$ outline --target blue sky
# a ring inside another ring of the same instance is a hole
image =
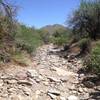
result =
[[[49,24],[49,25],[54,24],[64,24],[65,21],[68,17],[69,16],[71,15],[72,11],[78,7],[80,0],[10,0],[14,3],[19,6],[20,10],[19,8],[17,16],[18,21],[20,21],[20,22],[30,26],[36,26],[34,27],[39,28]]]

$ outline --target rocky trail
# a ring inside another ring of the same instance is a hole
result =
[[[33,59],[33,63],[35,63],[27,67],[22,67],[18,66],[16,67],[14,66],[9,69],[8,67],[4,70],[5,69],[1,69],[0,74],[0,100],[100,100],[100,99],[91,99],[90,93],[93,91],[93,88],[86,88],[82,83],[81,85],[81,80],[83,79],[85,75],[83,74],[79,74],[78,75],[77,70],[82,67],[82,63],[81,60],[75,58],[70,61],[69,61],[66,59],[59,57],[58,55],[50,54],[51,51],[54,52],[58,50],[59,49],[53,49],[53,45],[45,45],[43,46],[37,50],[36,55]]]

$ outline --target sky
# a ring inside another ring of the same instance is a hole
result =
[[[66,20],[69,18],[72,13],[78,6],[80,2],[80,0],[10,0],[11,2],[13,1],[13,3],[19,7],[17,16],[17,20],[20,22],[29,26],[34,26],[36,28],[40,28],[46,25],[59,24],[60,24],[64,25]]]

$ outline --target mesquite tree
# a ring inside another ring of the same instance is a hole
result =
[[[80,5],[78,9],[74,11],[74,12],[69,22],[70,25],[73,30],[73,33],[76,35],[74,36],[81,37],[90,37],[92,39],[96,40],[96,38],[100,37],[100,0],[82,0]]]
[[[2,38],[6,36],[7,37],[11,37],[10,34],[11,33],[13,32],[15,27],[14,28],[15,17],[16,7],[12,6],[9,2],[8,4],[5,0],[0,0],[0,38]]]

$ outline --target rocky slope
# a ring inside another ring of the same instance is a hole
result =
[[[81,85],[81,81],[84,77],[84,74],[79,74],[77,73],[77,69],[82,67],[82,63],[81,60],[77,59],[76,58],[69,61],[65,59],[58,56],[59,55],[50,54],[51,51],[54,52],[58,50],[59,49],[53,49],[53,45],[44,45],[37,50],[36,55],[33,59],[33,63],[35,63],[27,67],[23,67],[11,65],[13,66],[9,68],[7,66],[5,69],[1,69],[0,74],[0,100],[53,100],[51,99],[56,100],[98,100],[96,99],[91,99],[89,94],[93,90],[90,88],[86,88],[82,83]]]

